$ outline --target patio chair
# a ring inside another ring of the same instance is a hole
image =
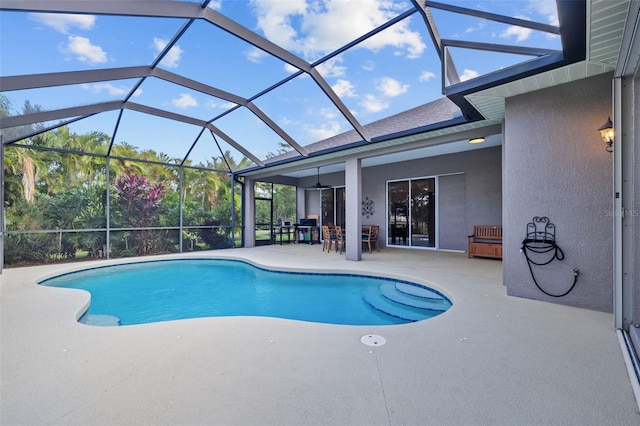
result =
[[[329,253],[334,243],[337,251],[337,243],[335,229],[326,225],[322,226],[323,247],[323,251],[326,249]]]
[[[336,229],[336,252],[338,252],[338,247],[339,245],[340,249],[339,251],[341,255],[345,250],[346,242],[344,230],[342,227],[338,226],[334,229]]]
[[[372,249],[373,245],[379,253],[378,239],[379,233],[379,225],[369,225],[367,231],[363,230],[362,237],[362,241],[363,245],[367,243],[369,253],[372,253]]]

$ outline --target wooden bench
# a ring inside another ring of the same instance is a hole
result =
[[[502,226],[474,226],[472,235],[468,236],[468,257],[475,256],[502,259]]]

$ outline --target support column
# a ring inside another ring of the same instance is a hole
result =
[[[306,190],[303,188],[297,187],[296,192],[296,217],[293,217],[294,223],[298,223],[300,218],[301,219],[306,217]]]
[[[183,197],[184,199],[183,190],[183,179],[184,175],[183,171],[184,171],[182,164],[179,168],[179,181],[178,185],[179,203],[179,236],[178,234],[179,242],[179,253],[183,253]]]
[[[244,186],[244,227],[245,233],[244,237],[245,247],[255,247],[255,201],[254,180],[245,177]]]
[[[353,158],[347,160],[345,164],[346,218],[346,260],[358,261],[362,260],[361,221],[362,184],[361,169],[361,159]]]
[[[235,237],[236,228],[235,201],[236,177],[234,173],[229,174],[230,178],[230,182],[231,188],[230,187],[231,196],[231,234],[232,248],[236,248]]]
[[[103,254],[107,261],[110,257],[110,206],[111,202],[110,193],[110,158],[108,155],[106,158],[105,185],[105,244],[103,248]]]

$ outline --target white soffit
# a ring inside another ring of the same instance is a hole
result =
[[[362,159],[362,167],[364,168],[388,164],[408,161],[417,159],[462,152],[499,146],[502,144],[502,135],[490,135],[485,138],[485,142],[480,144],[470,144],[467,139],[460,141],[396,152]],[[314,176],[317,172],[317,168],[308,168],[310,169],[297,170],[285,173],[279,173],[283,176],[299,178],[310,176]],[[321,166],[322,174],[337,172],[343,172],[345,169],[345,163],[341,160],[340,162]]]
[[[466,99],[484,115],[488,120],[502,120],[504,116],[504,102],[505,98],[546,88],[613,71],[616,67],[628,12],[629,8],[629,0],[616,1],[608,0],[593,0],[588,3],[587,42],[587,60],[582,62],[546,72],[468,95]]]
[[[606,0],[593,0],[590,4],[590,10],[587,34],[589,34],[588,47],[588,61],[601,63],[610,65],[615,67],[618,59],[627,16],[629,9],[629,0],[618,1]]]
[[[614,70],[615,65],[611,65],[598,63],[581,62],[564,67],[488,89],[471,94],[465,97],[469,102],[482,113],[485,118],[489,120],[502,120],[504,117],[504,112],[505,98],[519,95],[570,82],[612,71]]]

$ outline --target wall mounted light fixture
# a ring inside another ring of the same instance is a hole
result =
[[[484,137],[474,137],[476,138],[469,139],[469,143],[474,144],[482,143],[486,140],[485,139]]]
[[[615,134],[613,129],[613,125],[610,116],[606,123],[599,128],[600,133],[603,139],[606,144],[605,150],[610,153],[614,151],[612,146],[614,139]]]

